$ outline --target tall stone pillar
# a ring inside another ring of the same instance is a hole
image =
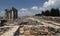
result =
[[[11,10],[10,12],[9,10],[9,17],[8,15],[9,19],[10,20],[11,20],[12,14]]]
[[[17,19],[18,17],[18,13],[16,9],[14,12],[14,19]]]
[[[8,19],[8,9],[5,9],[5,19]]]
[[[18,11],[16,9],[16,18],[18,18]]]

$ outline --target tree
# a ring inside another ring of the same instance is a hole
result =
[[[45,12],[45,16],[49,16],[49,10],[46,10]]]
[[[50,14],[52,16],[59,16],[59,9],[56,9],[52,8]]]
[[[60,12],[58,8],[57,9],[53,8],[49,11],[49,10],[44,11],[43,10],[41,14],[36,14],[36,16],[42,16],[40,15],[49,16],[60,16]]]
[[[50,16],[54,16],[55,9],[53,7],[50,12]]]
[[[59,16],[59,9],[57,8],[55,12],[56,16]]]
[[[35,16],[41,16],[43,14],[35,14]]]
[[[41,14],[44,15],[45,15],[45,12],[43,10]]]

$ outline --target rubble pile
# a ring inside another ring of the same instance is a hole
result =
[[[29,20],[27,16],[27,18],[25,17],[26,18],[22,18],[18,19],[21,21],[18,21],[19,25],[44,25],[41,23],[36,21],[32,21],[30,18]]]
[[[27,36],[32,35],[36,36],[41,35],[56,35],[57,30],[55,28],[51,27],[39,26],[24,26],[20,28],[19,29],[18,33],[19,31],[19,35],[26,35]]]
[[[60,22],[60,17],[49,17],[45,16],[44,18],[43,16],[43,19],[52,21],[59,22]]]

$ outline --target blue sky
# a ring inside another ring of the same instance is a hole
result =
[[[27,14],[28,15],[36,14],[37,13],[41,13],[42,10],[49,9],[53,7],[56,8],[54,7],[58,7],[59,9],[60,3],[59,4],[60,0],[0,0],[0,15],[1,17],[4,13],[4,9],[8,8],[12,6],[14,6],[17,10],[18,8],[18,14],[23,16]]]
[[[0,10],[2,10],[11,6],[13,6],[18,9],[25,8],[29,8],[33,6],[42,6],[45,1],[48,1],[46,0],[0,0]]]

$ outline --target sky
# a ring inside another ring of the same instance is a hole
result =
[[[0,16],[4,16],[5,11],[3,10],[8,9],[12,6],[15,7],[18,11],[18,15],[20,16],[33,15],[38,13],[42,13],[40,12],[45,10],[49,9],[48,10],[52,8],[60,8],[60,0],[0,0]]]

